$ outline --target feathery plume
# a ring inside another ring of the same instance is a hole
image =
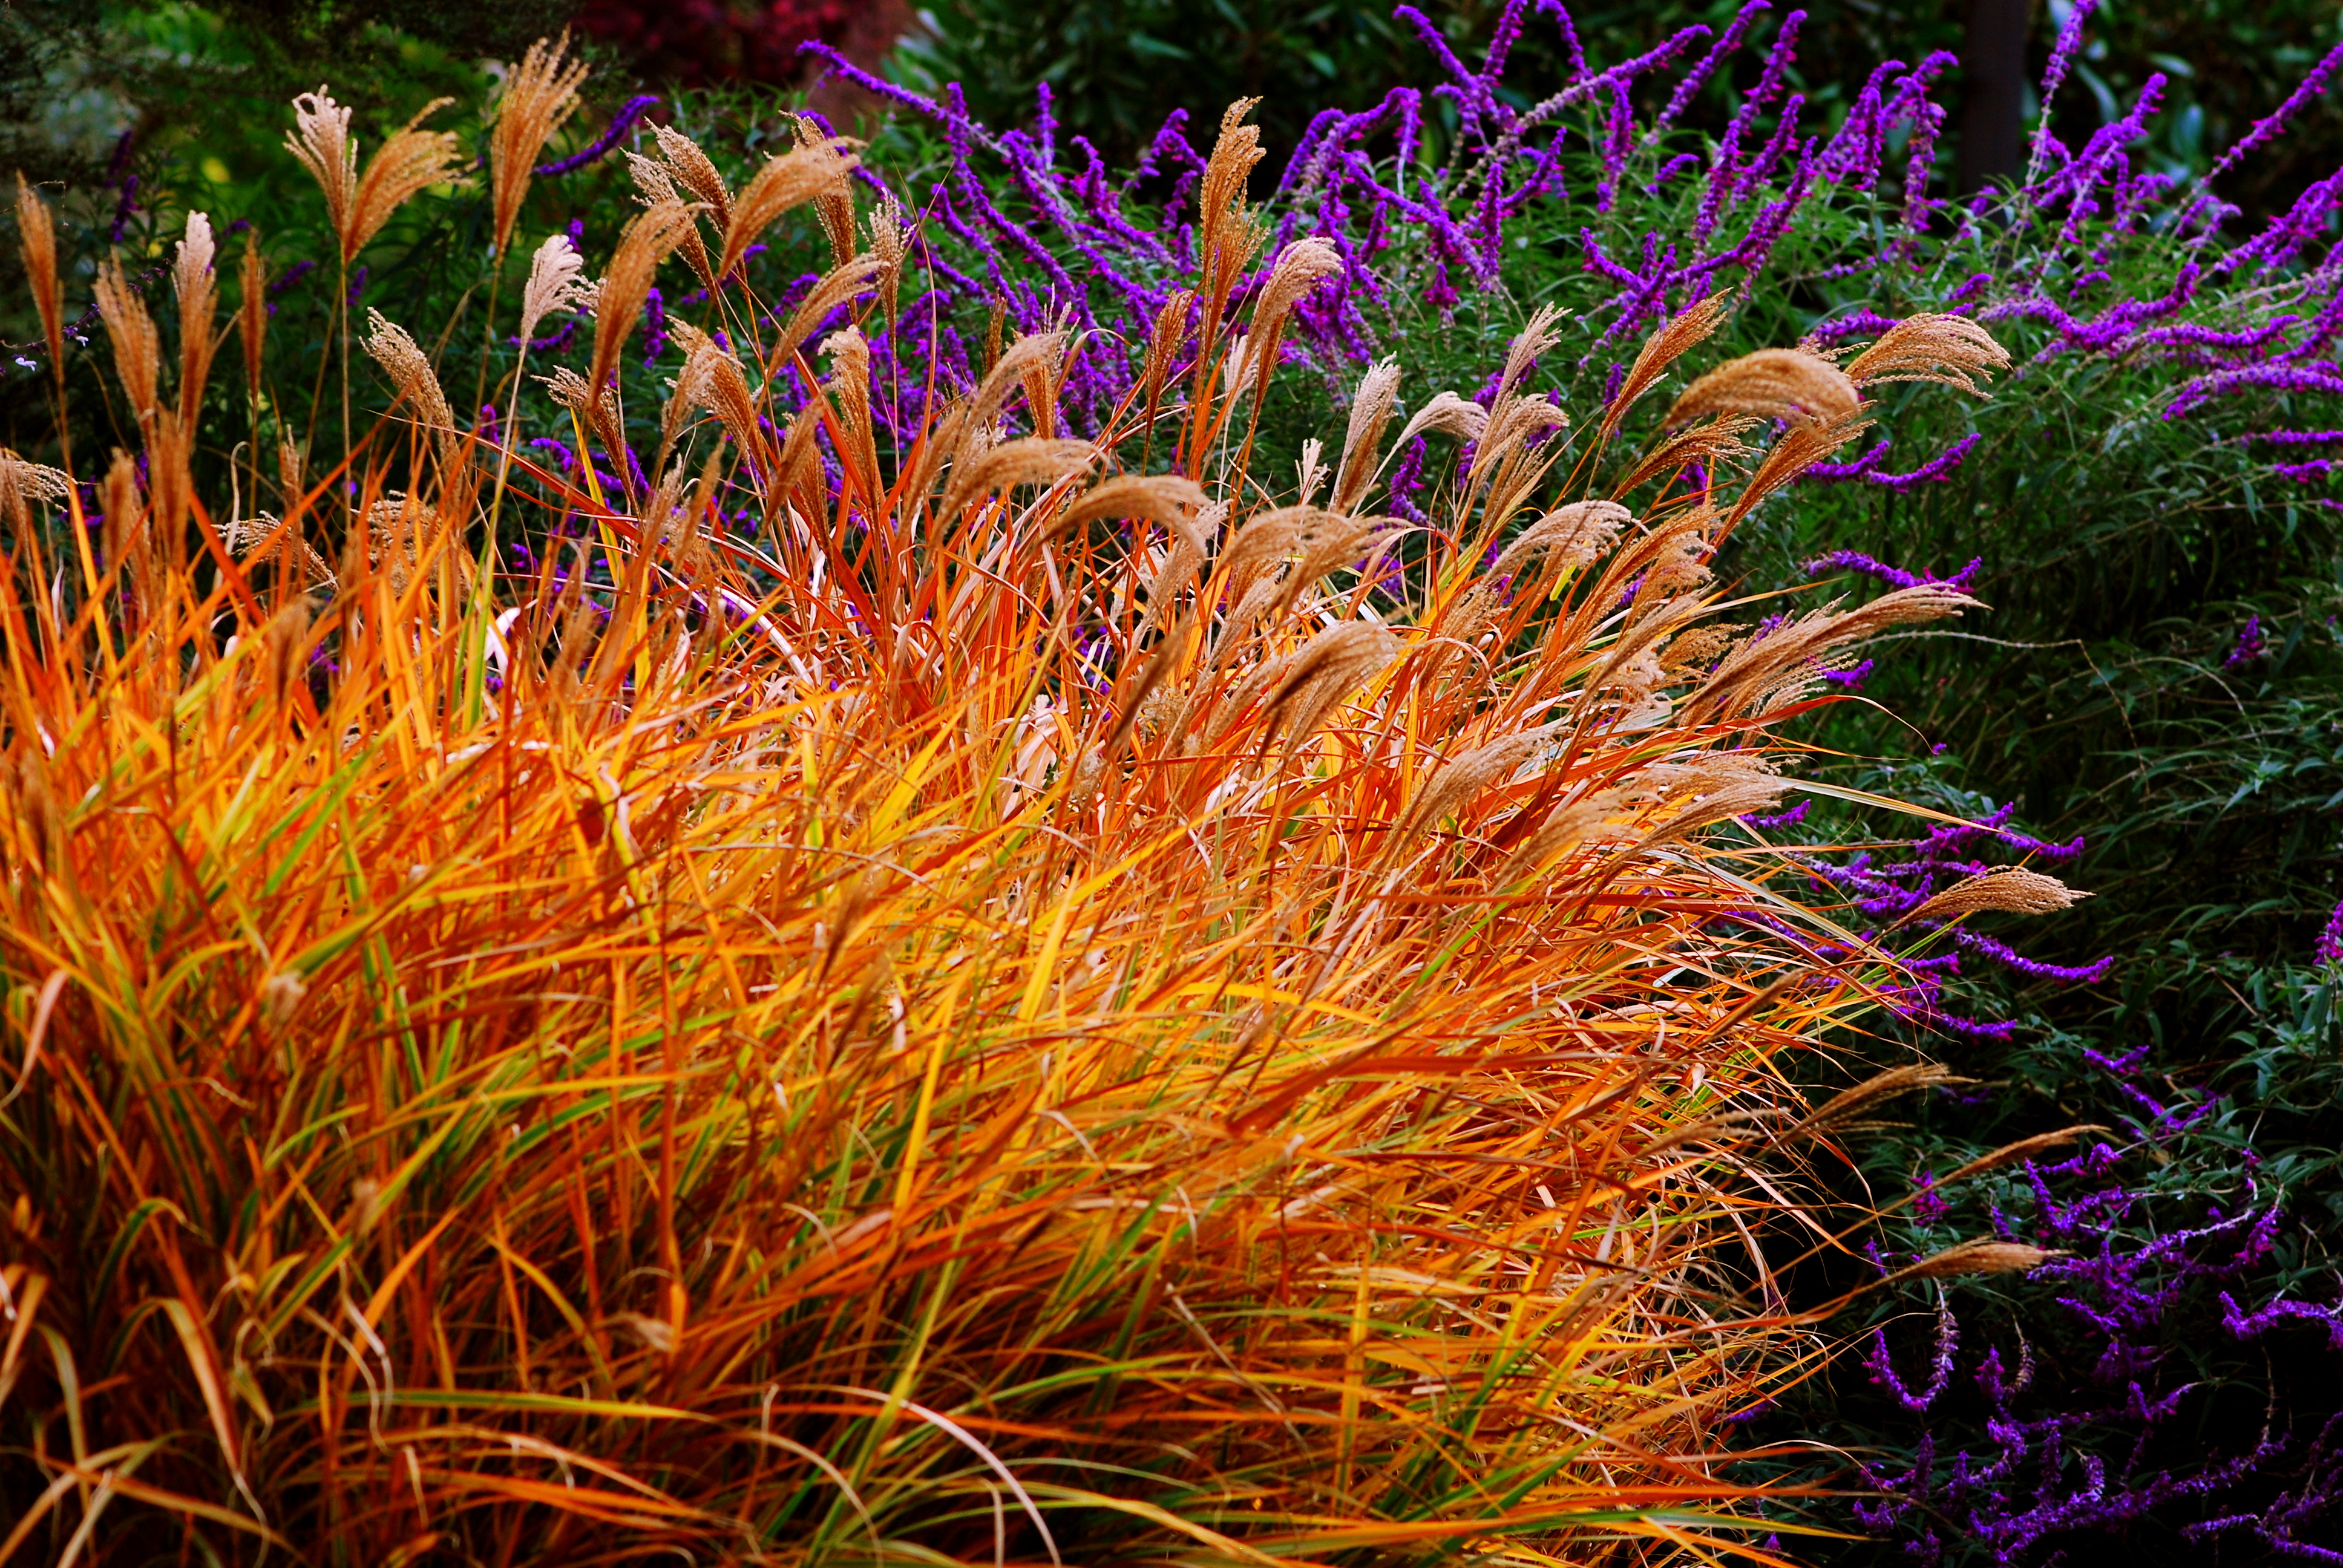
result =
[[[900,273],[916,231],[892,192],[882,192],[876,206],[866,220],[870,240],[870,252],[880,266],[878,278],[884,320],[891,324],[897,316]]]
[[[679,204],[659,202],[637,216],[623,231],[606,276],[598,285],[593,302],[596,322],[595,347],[588,384],[597,397],[615,374],[622,347],[641,314],[659,263],[678,246],[683,229],[693,221],[690,211]]]
[[[1827,360],[1803,349],[1767,348],[1730,360],[1694,381],[1676,400],[1663,423],[1673,426],[1711,414],[1746,414],[1766,418],[1815,422],[1835,418],[1855,409],[1860,397],[1846,373]]]
[[[1265,393],[1270,377],[1274,373],[1284,327],[1293,307],[1318,283],[1341,270],[1340,256],[1329,241],[1314,237],[1293,241],[1280,254],[1259,296],[1247,336],[1249,357],[1258,367],[1253,388],[1256,397]]]
[[[750,246],[783,213],[842,184],[858,163],[842,137],[801,146],[766,162],[729,204],[729,212],[719,209],[723,238],[717,275],[729,278]]]
[[[641,193],[644,205],[650,207],[664,203],[685,205],[676,186],[673,169],[669,166],[629,151],[626,156],[629,170]],[[694,273],[711,292],[717,287],[717,277],[696,218],[682,231],[678,246]]]
[[[260,250],[257,228],[248,231],[239,269],[241,296],[237,318],[249,395],[258,396],[267,313],[266,296],[266,265]]]
[[[1555,508],[1524,528],[1497,557],[1488,575],[1499,578],[1513,577],[1516,581],[1515,599],[1535,602],[1609,549],[1623,528],[1634,521],[1627,508],[1613,501],[1587,500]]]
[[[1913,1279],[1927,1279],[2027,1271],[2064,1253],[1989,1238],[1978,1238],[1944,1250],[1881,1279],[1879,1285]]]
[[[2089,894],[2068,887],[2057,879],[2022,868],[2004,868],[1970,877],[1935,895],[1904,915],[1897,924],[1948,921],[1975,912],[1990,911],[2038,914],[2065,909]]]
[[[32,188],[21,171],[17,174],[16,210],[22,255],[54,370],[61,374],[63,349],[63,318],[53,216],[45,201]]]
[[[511,73],[494,111],[489,144],[495,254],[501,258],[508,246],[530,181],[534,163],[546,145],[578,106],[578,88],[589,71],[584,60],[564,61],[570,36],[566,28],[557,41],[537,40]]]
[[[1387,357],[1373,365],[1362,377],[1353,397],[1331,505],[1335,511],[1347,512],[1355,508],[1371,486],[1383,431],[1394,407],[1401,377],[1396,357]]]
[[[126,280],[118,261],[110,256],[101,263],[95,287],[96,299],[113,347],[116,368],[140,426],[149,423],[156,408],[160,357],[159,337],[155,323],[136,291]]]
[[[0,518],[5,518],[20,538],[30,526],[28,502],[64,502],[71,493],[71,479],[64,471],[25,460],[14,451],[0,447]]]
[[[1618,391],[1606,407],[1598,435],[1605,438],[1617,429],[1628,410],[1660,380],[1677,358],[1713,334],[1722,324],[1727,310],[1727,296],[1720,292],[1686,307],[1646,338]]]
[[[1901,381],[1924,381],[1954,387],[1976,397],[1986,395],[1976,376],[1989,380],[1992,371],[2006,370],[2012,362],[2009,355],[1981,325],[1965,317],[1949,314],[1921,314],[1897,323],[1844,367],[1847,378],[1858,387]]]
[[[584,258],[565,235],[555,234],[543,242],[533,254],[529,273],[524,287],[519,333],[524,350],[541,322],[558,311],[575,309],[587,297],[582,277]]]
[[[429,103],[382,145],[359,177],[351,204],[348,229],[342,234],[342,259],[345,266],[379,232],[397,208],[420,191],[437,183],[461,184],[462,152],[459,138],[452,132],[427,132],[418,128],[423,120],[454,100],[441,97]]]
[[[655,123],[650,127],[677,179],[710,208],[719,231],[731,222],[734,200],[719,172],[696,142],[670,126]]]
[[[1745,457],[1752,449],[1739,437],[1762,422],[1751,415],[1723,415],[1669,433],[1636,464],[1613,488],[1614,498],[1622,498],[1646,483],[1695,465],[1707,471]]]
[[[420,131],[420,121],[454,100],[434,99],[383,144],[360,176],[357,170],[357,146],[349,131],[351,109],[337,104],[323,87],[293,99],[297,128],[284,145],[317,179],[338,242],[340,260],[345,268],[406,201],[432,184],[460,183],[460,144],[453,133]]]
[[[1289,745],[1299,745],[1315,731],[1329,709],[1396,661],[1402,646],[1399,638],[1385,628],[1361,621],[1346,621],[1321,631],[1293,655],[1284,681],[1267,705],[1268,714],[1281,717]]]
[[[1199,248],[1206,297],[1212,307],[1211,320],[1226,302],[1237,280],[1266,238],[1265,229],[1246,217],[1246,188],[1251,173],[1265,155],[1258,127],[1242,123],[1260,99],[1248,98],[1233,101],[1226,109],[1202,178],[1199,197],[1200,227]]]
[[[1443,390],[1406,423],[1392,449],[1395,454],[1422,432],[1433,431],[1453,435],[1466,441],[1479,441],[1488,421],[1487,412],[1478,404],[1463,398],[1452,390]]]
[[[214,238],[207,214],[189,212],[185,236],[177,245],[173,277],[181,332],[181,370],[176,406],[181,420],[191,422],[200,405],[215,347],[212,330],[216,294]]]
[[[1196,304],[1196,296],[1190,290],[1176,290],[1157,313],[1151,325],[1141,375],[1141,396],[1151,408],[1158,401],[1176,355],[1186,336],[1189,317]]]
[[[429,430],[436,438],[443,465],[452,466],[458,458],[461,444],[451,410],[430,362],[409,334],[383,317],[379,311],[369,307],[367,313],[369,331],[362,346],[382,366],[397,387],[400,399],[409,405],[417,422]]]
[[[663,452],[681,432],[682,416],[694,408],[707,408],[714,414],[761,477],[772,472],[769,447],[756,414],[755,400],[736,357],[689,325],[679,327],[676,336],[687,352],[684,367],[678,376],[663,432]]]
[[[328,222],[342,245],[345,262],[352,252],[348,243],[357,183],[357,148],[349,131],[352,109],[335,101],[323,85],[316,92],[298,95],[291,101],[297,126],[284,145],[317,181],[326,204]]]

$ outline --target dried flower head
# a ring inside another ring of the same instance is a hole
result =
[[[588,382],[598,394],[616,373],[620,350],[642,312],[660,262],[677,246],[683,230],[693,221],[689,210],[678,203],[659,203],[639,214],[623,231],[606,276],[601,280],[593,301],[596,321],[595,348]]]
[[[1992,911],[2035,914],[2064,910],[2088,894],[2070,888],[2055,878],[2022,868],[2002,868],[1966,879],[1939,892],[1907,912],[1899,923],[1948,921],[1975,912]]]
[[[668,165],[629,151],[625,156],[646,206],[656,206],[664,202],[687,206],[676,186],[673,169]],[[683,229],[677,247],[703,285],[713,291],[717,286],[716,275],[696,218]]]
[[[719,277],[729,277],[752,243],[785,212],[843,184],[858,162],[843,137],[798,146],[786,154],[768,159],[719,216],[724,237],[717,270]]]
[[[71,477],[59,469],[27,461],[12,450],[0,447],[0,516],[21,539],[30,527],[28,506],[33,502],[55,503],[65,500],[71,492]]]
[[[1400,374],[1395,357],[1387,357],[1370,367],[1353,393],[1331,505],[1337,511],[1352,511],[1363,498],[1372,482],[1383,432],[1396,402]]]
[[[378,149],[357,183],[351,208],[350,226],[342,236],[342,259],[345,265],[379,232],[393,214],[413,196],[435,184],[463,184],[459,173],[463,162],[460,140],[453,132],[427,132],[418,128],[423,120],[454,100],[442,98],[427,105]]]
[[[1400,639],[1384,627],[1352,620],[1320,631],[1293,656],[1282,683],[1268,702],[1266,712],[1282,717],[1288,745],[1298,745],[1316,730],[1326,713],[1337,703],[1395,662],[1403,648]]]
[[[317,92],[295,97],[296,131],[284,145],[317,179],[338,241],[340,261],[345,267],[405,202],[429,185],[460,182],[461,148],[455,134],[418,130],[420,121],[454,100],[443,98],[429,103],[379,148],[361,176],[357,171],[357,146],[349,131],[351,110],[336,103],[322,85]]]
[[[1265,155],[1257,127],[1242,123],[1260,100],[1247,97],[1232,103],[1225,111],[1203,177],[1199,196],[1200,231],[1199,239],[1206,296],[1216,306],[1225,302],[1237,279],[1265,239],[1265,233],[1246,216],[1246,187],[1252,172]]]
[[[552,235],[535,250],[524,288],[519,331],[524,348],[540,324],[548,317],[559,311],[574,310],[585,300],[586,293],[582,278],[585,259],[564,234]]]
[[[249,395],[256,397],[260,388],[262,359],[267,317],[266,265],[260,249],[258,230],[249,230],[240,264],[240,300],[237,317]]]
[[[1254,389],[1256,396],[1263,392],[1278,361],[1278,350],[1288,317],[1295,305],[1320,282],[1342,270],[1341,257],[1330,241],[1313,237],[1294,241],[1280,253],[1256,304],[1248,333],[1249,357],[1259,366]]]
[[[182,420],[190,420],[199,407],[216,345],[212,331],[216,293],[214,237],[207,214],[191,211],[186,219],[186,237],[177,244],[174,278],[181,336],[181,371],[176,407]]]
[[[1994,1274],[2027,1271],[2064,1253],[1991,1238],[1977,1238],[1944,1250],[1888,1276],[1882,1282]]]
[[[537,40],[509,75],[495,109],[489,141],[495,253],[500,257],[507,248],[530,181],[533,166],[542,149],[579,105],[578,90],[589,70],[584,60],[564,61],[570,36],[566,28],[558,41]]]
[[[1813,422],[1835,418],[1855,409],[1860,396],[1845,372],[1821,357],[1800,349],[1767,348],[1730,360],[1694,381],[1679,397],[1663,422],[1673,426],[1712,414],[1735,413],[1786,420]]]
[[[1516,579],[1515,598],[1532,600],[1542,598],[1608,550],[1624,528],[1634,521],[1627,508],[1609,500],[1586,500],[1555,508],[1526,526],[1497,557],[1489,575]]]
[[[1614,498],[1623,498],[1646,483],[1695,466],[1706,471],[1745,457],[1752,449],[1739,437],[1762,422],[1753,415],[1726,415],[1670,432],[1618,482],[1613,491]]]
[[[108,257],[100,266],[95,287],[96,300],[112,344],[116,372],[138,422],[143,426],[152,419],[157,405],[160,356],[159,337],[153,319],[116,259]]]
[[[377,309],[367,309],[369,331],[363,345],[367,352],[381,364],[396,387],[400,400],[408,405],[417,421],[436,437],[443,464],[453,465],[462,446],[451,409],[427,357],[407,331],[386,319]]]
[[[1850,381],[1859,387],[1901,381],[1926,381],[1954,387],[1976,396],[1985,395],[1976,377],[1990,378],[1991,372],[2007,369],[2012,358],[1981,325],[1963,316],[1946,314],[1920,314],[1899,322],[1844,367]]]
[[[670,126],[654,123],[651,128],[677,178],[695,196],[710,208],[719,231],[731,222],[734,200],[719,172],[696,142]]]
[[[1599,433],[1604,437],[1614,432],[1629,409],[1660,380],[1677,358],[1713,334],[1723,322],[1727,309],[1727,297],[1721,292],[1685,307],[1645,340],[1620,387],[1606,407]]]
[[[879,285],[884,319],[890,323],[896,317],[901,270],[917,231],[892,193],[882,191],[874,210],[865,219],[870,240],[870,254],[880,263]]]
[[[1190,319],[1197,298],[1192,290],[1176,290],[1158,311],[1151,323],[1141,377],[1141,394],[1151,408],[1160,397],[1180,348],[1186,339]]]
[[[1392,449],[1396,453],[1418,435],[1429,431],[1451,434],[1467,441],[1478,441],[1486,427],[1489,415],[1480,405],[1463,398],[1452,390],[1443,390],[1407,422]]]
[[[342,240],[345,261],[351,253],[347,237],[350,232],[355,203],[357,150],[349,130],[352,110],[335,102],[323,85],[315,92],[299,95],[292,102],[297,127],[284,146],[308,169],[320,186],[331,227]]]
[[[17,176],[16,210],[21,252],[55,372],[62,374],[63,319],[53,216],[45,200],[32,188],[20,170]]]

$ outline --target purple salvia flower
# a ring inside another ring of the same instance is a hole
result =
[[[597,162],[610,153],[632,129],[647,110],[661,101],[655,95],[639,95],[630,98],[618,111],[602,135],[586,147],[572,155],[535,167],[532,172],[538,176],[559,176]]]

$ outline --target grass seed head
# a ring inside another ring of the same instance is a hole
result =
[[[578,90],[590,69],[584,60],[564,60],[570,38],[566,29],[557,41],[537,40],[508,75],[503,93],[497,102],[488,139],[495,252],[500,258],[508,247],[538,158],[548,142],[578,106]]]
[[[2012,362],[2008,353],[1979,323],[1960,315],[1923,313],[1899,322],[1844,367],[1848,379],[1859,387],[1900,381],[1923,381],[1950,386],[1976,397],[1986,395],[1980,380],[1989,382],[1992,373],[2006,369]]]
[[[1799,349],[1767,348],[1735,358],[1699,377],[1678,397],[1663,422],[1670,427],[1715,414],[1741,414],[1799,423],[1815,423],[1837,418],[1853,411],[1860,397],[1848,375],[1825,358]]]
[[[1906,913],[1899,923],[1945,922],[1986,910],[2038,915],[2066,909],[2089,894],[2069,887],[2055,878],[2023,868],[2001,868],[1968,878],[1942,890]]]
[[[346,223],[339,226],[342,266],[347,266],[413,196],[433,185],[465,183],[459,172],[464,163],[460,141],[454,133],[420,130],[421,121],[454,100],[443,98],[432,101],[383,143],[355,184]]]
[[[181,372],[176,401],[179,417],[191,425],[200,407],[215,345],[213,330],[216,292],[214,236],[207,215],[194,211],[187,216],[186,236],[177,245],[174,270],[174,283],[181,336]]]
[[[525,346],[539,326],[553,314],[577,309],[587,298],[583,280],[584,258],[565,234],[550,235],[534,252],[523,292],[519,335]]]
[[[100,264],[94,293],[113,348],[116,371],[136,421],[142,427],[151,422],[157,408],[161,354],[158,331],[136,289],[128,283],[117,260],[110,256]]]
[[[16,176],[15,209],[22,257],[55,374],[61,375],[64,347],[62,303],[53,216],[46,203],[19,171]]]

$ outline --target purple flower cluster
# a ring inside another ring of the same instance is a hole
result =
[[[2343,1308],[2278,1295],[2247,1308],[2237,1297],[2273,1257],[2282,1206],[2258,1183],[2250,1149],[2239,1159],[2234,1201],[2210,1207],[2192,1224],[2159,1209],[2150,1172],[2181,1156],[2204,1157],[2186,1141],[2217,1111],[2218,1102],[2165,1088],[2144,1070],[2145,1048],[2120,1058],[2085,1054],[2126,1111],[2120,1142],[2097,1141],[2067,1160],[2025,1161],[2004,1198],[1985,1204],[1994,1235],[2057,1252],[2029,1277],[2054,1291],[2062,1322],[2018,1335],[2014,1368],[1996,1345],[1960,1371],[1961,1322],[1942,1293],[1924,1383],[1898,1372],[1886,1329],[1875,1329],[1865,1362],[1874,1383],[1912,1416],[1927,1418],[1907,1463],[1863,1462],[1863,1477],[1880,1495],[1855,1511],[1866,1528],[1903,1537],[1910,1561],[1939,1563],[1961,1543],[1985,1547],[1997,1563],[2036,1562],[2046,1543],[2085,1533],[2117,1534],[2180,1508],[2197,1516],[2180,1533],[2196,1543],[2249,1530],[2270,1554],[2328,1561],[2338,1555],[2319,1545],[2343,1510],[2343,1456],[2334,1452],[2338,1417],[2298,1444],[2281,1421],[2225,1451],[2206,1451],[2192,1428],[2207,1392],[2184,1365],[2188,1342],[2242,1344],[2288,1324],[2321,1329],[2329,1350],[2343,1349]],[[1976,1452],[1938,1439],[1956,1402],[1982,1408],[1989,1448]],[[1949,1211],[1931,1175],[1923,1173],[1910,1204],[1922,1248]],[[2276,1505],[2238,1506],[2279,1481]],[[2055,1332],[2058,1354],[2046,1358],[2034,1340]],[[1875,1256],[1882,1271],[1909,1259]]]

